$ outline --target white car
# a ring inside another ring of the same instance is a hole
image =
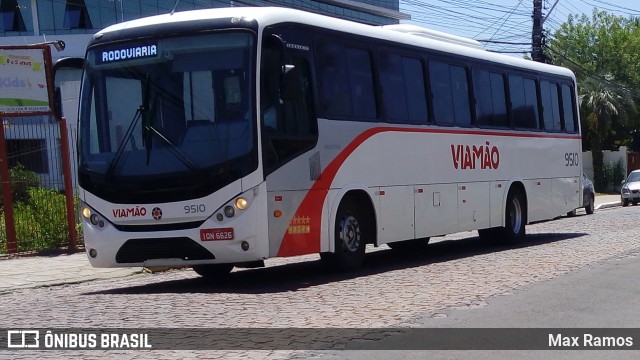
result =
[[[623,180],[623,185],[621,189],[621,197],[622,205],[626,207],[631,203],[636,206],[640,201],[640,170],[633,170],[629,175],[625,182]]]

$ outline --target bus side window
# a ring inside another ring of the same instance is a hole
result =
[[[492,72],[482,69],[476,69],[474,72],[474,91],[476,99],[476,110],[478,127],[499,127],[501,128],[508,127],[508,123],[505,87],[503,75],[498,73]]]
[[[317,50],[318,57],[317,66],[319,81],[320,98],[323,111],[328,117],[346,118],[350,120],[361,121],[374,121],[377,117],[377,107],[374,89],[372,60],[369,51],[360,48],[345,46],[324,41],[319,43]]]
[[[546,131],[558,132],[562,130],[561,124],[558,86],[556,83],[545,80],[541,80],[540,83],[541,95],[543,107],[543,114],[544,126]]]
[[[465,68],[461,66],[450,65],[439,61],[429,61],[429,74],[431,81],[431,89],[435,121],[438,125],[461,126],[471,126],[471,116],[469,90],[466,72]]]
[[[274,142],[275,149],[281,159],[286,159],[294,155],[311,148],[315,145],[318,133],[317,124],[314,111],[313,93],[311,84],[310,67],[306,59],[300,58],[293,58],[290,63],[297,68],[300,78],[298,83],[299,87],[295,100],[283,101],[281,121],[277,133],[278,136]]]
[[[379,56],[380,64],[380,80],[382,88],[382,100],[385,109],[386,119],[390,122],[416,124],[426,124],[428,120],[428,116],[423,69],[421,60],[384,52]]]
[[[377,112],[376,101],[374,93],[373,76],[370,53],[366,50],[348,47],[346,54],[350,84],[350,88],[352,103],[352,115],[359,120],[374,120],[377,116]]]
[[[566,84],[561,84],[562,104],[562,108],[563,118],[565,130],[568,133],[576,133],[577,131],[576,119],[574,111],[574,102],[573,91],[571,87]]]
[[[539,129],[539,122],[538,99],[535,80],[515,75],[509,75],[509,82],[511,105],[512,124],[515,128],[526,129]]]
[[[318,129],[315,115],[309,62],[305,59],[294,57],[286,61],[287,65],[292,65],[296,68],[296,72],[300,77],[298,83],[297,96],[292,100],[283,100],[280,95],[284,62],[278,50],[266,48],[263,52],[261,67],[261,114],[263,153],[266,172],[268,173],[297,154],[313,147],[317,140]]]
[[[319,77],[319,81],[320,97],[323,110],[329,117],[347,117],[351,115],[351,101],[348,78],[348,71],[346,61],[344,54],[345,50],[343,46],[337,44],[321,42],[318,47],[318,60],[317,64]]]

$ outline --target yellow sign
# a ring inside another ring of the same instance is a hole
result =
[[[311,228],[310,223],[311,218],[307,216],[300,217],[293,217],[288,228],[288,234],[307,234],[311,232]]]
[[[51,111],[50,94],[45,62],[45,48],[0,48],[0,113],[46,113]]]

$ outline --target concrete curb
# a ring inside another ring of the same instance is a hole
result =
[[[594,209],[597,210],[603,209],[616,207],[621,206],[621,202],[619,200],[618,202],[614,202],[604,203],[596,205]]]

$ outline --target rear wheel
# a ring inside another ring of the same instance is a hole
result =
[[[192,267],[195,272],[199,275],[206,279],[211,280],[221,280],[227,278],[234,266],[233,264],[206,264],[204,265],[196,265]]]
[[[593,195],[590,195],[589,198],[589,203],[585,206],[585,210],[587,214],[593,214],[595,209],[594,200],[595,200]]]
[[[505,227],[501,229],[502,234],[501,235],[502,240],[509,242],[518,242],[524,240],[525,236],[525,228],[527,215],[526,212],[526,203],[524,195],[520,189],[512,188],[509,193],[507,200],[505,218]]]
[[[352,198],[346,198],[341,203],[338,209],[334,227],[335,251],[332,253],[325,253],[321,254],[321,258],[336,270],[345,272],[354,270],[362,266],[364,261],[366,241],[370,235],[370,228],[369,223]]]

